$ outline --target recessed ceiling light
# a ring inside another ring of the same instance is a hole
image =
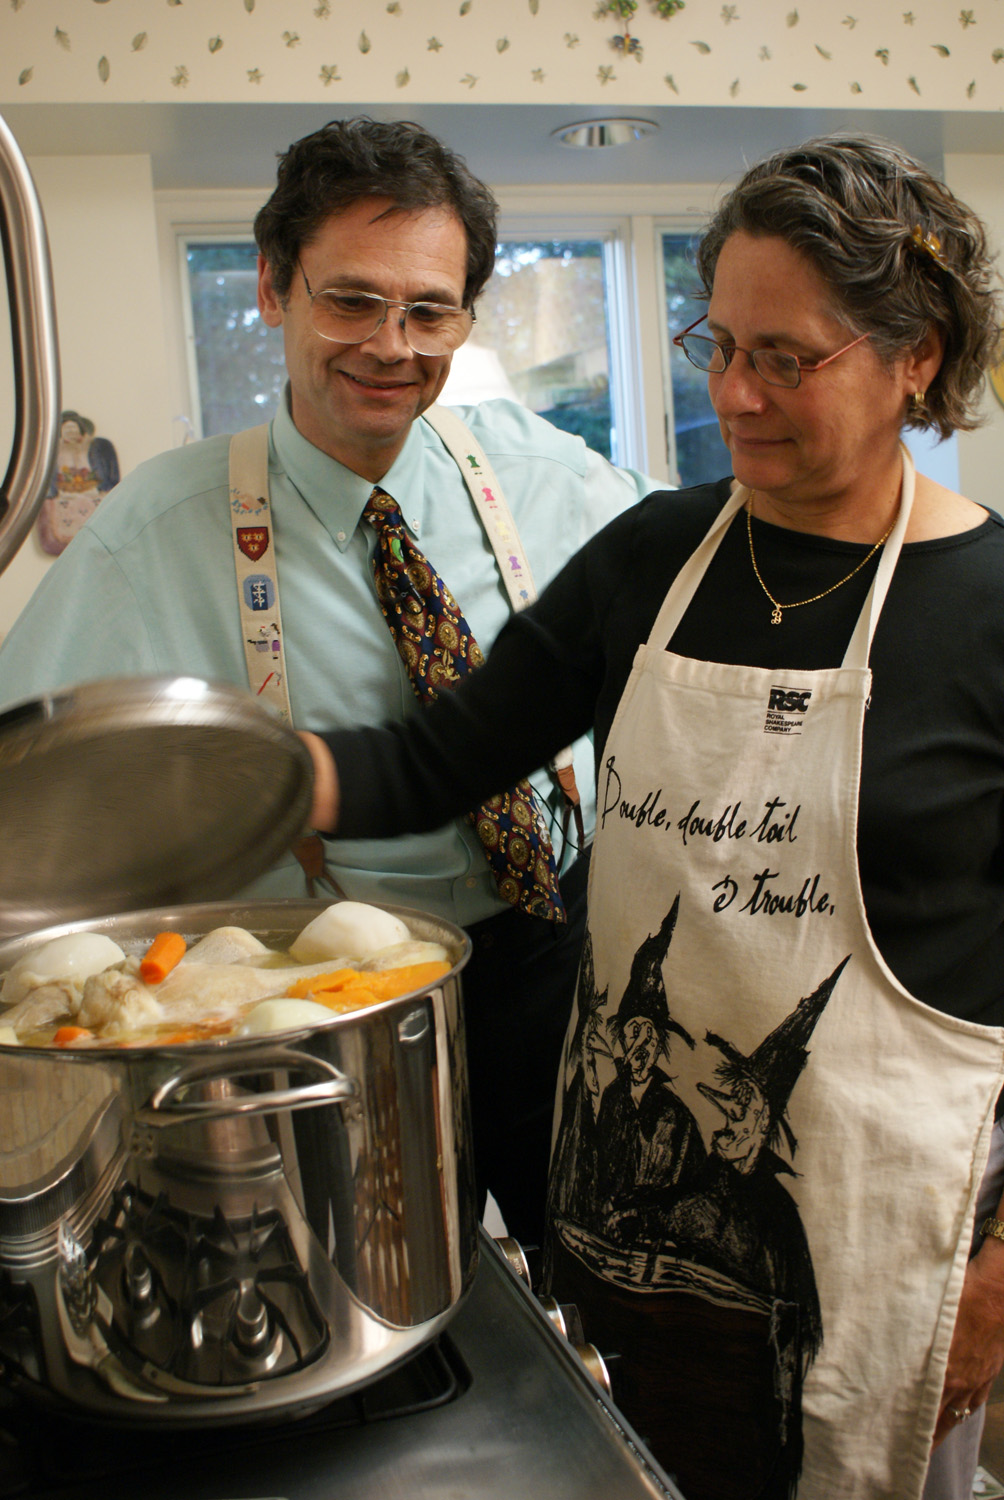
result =
[[[654,122],[642,119],[612,118],[599,120],[590,120],[564,126],[552,132],[552,139],[556,139],[560,144],[572,147],[586,148],[618,146],[639,140],[656,132],[660,127]]]

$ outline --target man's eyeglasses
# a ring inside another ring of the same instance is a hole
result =
[[[805,363],[796,355],[776,349],[743,350],[734,344],[720,343],[712,338],[694,334],[690,331],[706,319],[703,315],[680,334],[674,337],[673,344],[681,348],[690,362],[705,373],[723,373],[731,363],[736,352],[744,353],[759,376],[768,384],[794,389],[800,385],[802,375],[818,371],[869,337],[867,332],[823,360],[813,363]]]
[[[358,344],[371,337],[385,322],[390,308],[401,309],[400,326],[410,347],[415,353],[428,356],[441,356],[454,352],[468,338],[475,318],[471,310],[427,301],[399,302],[367,292],[343,288],[330,288],[316,292],[312,290],[303,268],[299,265],[310,302],[312,327],[320,336],[330,341],[348,344]]]

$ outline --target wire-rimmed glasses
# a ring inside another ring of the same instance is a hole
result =
[[[870,334],[863,334],[823,360],[812,363],[803,362],[797,355],[773,348],[746,350],[730,343],[721,343],[712,338],[694,334],[690,331],[706,319],[706,313],[671,341],[681,348],[690,362],[705,373],[723,373],[728,367],[737,351],[746,354],[754,370],[768,384],[794,389],[800,385],[802,375],[818,371],[868,338]]]
[[[332,342],[358,344],[373,336],[384,323],[391,308],[401,309],[400,325],[409,346],[418,355],[443,356],[454,352],[468,337],[475,319],[472,310],[428,301],[401,302],[357,289],[334,287],[315,292],[310,286],[304,268],[299,265],[310,302],[312,327],[320,336]]]

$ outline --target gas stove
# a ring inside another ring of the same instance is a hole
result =
[[[102,1308],[108,1309],[107,1337],[134,1368],[143,1368],[177,1391],[204,1386],[229,1388],[307,1368],[327,1343],[326,1325],[294,1247],[286,1219],[274,1206],[262,1210],[253,1202],[244,1218],[225,1217],[217,1197],[211,1216],[179,1211],[165,1191],[154,1195],[123,1182],[94,1224],[89,1253],[75,1256],[65,1228],[60,1239],[63,1304],[78,1336],[98,1320]]]
[[[683,1498],[588,1372],[581,1359],[493,1241],[482,1234],[480,1264],[471,1290],[442,1335],[409,1360],[359,1392],[336,1399],[304,1418],[257,1420],[253,1424],[168,1432],[110,1427],[26,1400],[14,1386],[0,1395],[0,1500],[29,1495],[34,1500],[271,1500],[330,1500],[334,1493],[381,1500],[476,1497],[480,1500],[522,1500],[534,1494],[557,1500],[642,1500],[647,1497]]]

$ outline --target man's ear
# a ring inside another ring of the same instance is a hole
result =
[[[283,320],[283,306],[274,289],[271,266],[260,253],[257,259],[258,273],[257,302],[263,321],[270,327],[280,327]]]

